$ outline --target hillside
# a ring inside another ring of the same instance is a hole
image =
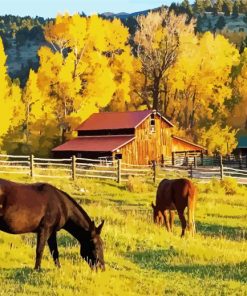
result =
[[[43,29],[44,27],[52,19],[45,19],[41,17],[34,17],[36,18],[13,16],[9,15],[7,16],[0,16],[0,35],[2,38],[4,43],[5,51],[8,57],[7,60],[8,71],[11,78],[19,78],[22,86],[25,85],[30,68],[37,70],[39,63],[37,53],[40,47],[45,44]],[[247,19],[245,14],[240,14],[236,17],[230,16],[224,16],[222,12],[215,15],[211,12],[200,13],[194,16],[197,18],[196,30],[197,32],[216,31],[222,33],[240,48],[247,34]],[[145,15],[150,11],[148,10],[129,13],[122,12],[118,13],[106,12],[100,15],[106,19],[120,18],[124,25],[128,27],[132,36],[134,34],[137,26],[136,19],[137,15]],[[173,9],[178,14],[182,12],[181,7],[177,6],[173,7],[172,6],[168,9]],[[152,10],[157,10],[161,8],[156,8]],[[231,36],[233,32],[235,36]]]

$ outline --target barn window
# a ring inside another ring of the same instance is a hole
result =
[[[150,121],[150,133],[155,133],[155,119],[154,114],[151,114]]]

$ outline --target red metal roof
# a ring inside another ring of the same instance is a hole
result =
[[[146,118],[150,116],[153,112],[152,110],[144,110],[143,111],[139,111],[117,112],[110,112],[94,113],[86,120],[76,129],[77,131],[98,130],[107,130],[124,129],[135,128],[143,122]],[[173,126],[173,124],[169,122],[166,118],[162,117],[158,112],[157,114],[171,126]]]
[[[135,139],[134,135],[129,135],[127,136],[85,136],[76,138],[65,143],[59,146],[55,147],[52,151],[84,151],[113,152],[118,149]]]

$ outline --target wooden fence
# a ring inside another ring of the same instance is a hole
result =
[[[210,179],[214,178],[221,179],[225,176],[229,176],[235,178],[240,183],[247,184],[247,169],[232,167],[224,165],[223,158],[219,158],[219,161],[217,165],[210,166],[206,165],[199,165],[196,159],[184,161],[173,165],[167,161],[165,165],[158,165],[154,162],[150,165],[133,165],[125,163],[120,160],[111,160],[113,161],[98,159],[99,160],[72,157],[72,158],[57,159],[45,158],[37,158],[33,156],[0,155],[0,174],[19,174],[28,175],[34,178],[58,178],[75,180],[77,178],[89,178],[110,179],[119,183],[127,181],[130,176],[137,176],[153,182],[157,182],[164,178],[185,177],[197,179],[206,182]]]

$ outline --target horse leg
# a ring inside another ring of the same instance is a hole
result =
[[[186,220],[184,216],[184,211],[178,211],[179,218],[181,222],[182,227],[182,231],[181,236],[182,237],[184,236],[186,227]]]
[[[59,269],[61,266],[59,260],[59,256],[57,244],[56,232],[52,232],[52,233],[49,238],[48,240],[48,244],[50,251],[51,254],[53,258],[55,264]]]
[[[161,211],[159,211],[157,216],[156,217],[156,223],[160,226],[162,226],[164,222],[164,216],[163,216]]]
[[[164,214],[165,224],[168,232],[172,231],[171,230],[169,218],[169,210],[164,210]]]
[[[41,267],[41,261],[45,245],[45,244],[50,233],[49,234],[49,229],[45,228],[41,228],[39,232],[37,234],[37,239],[36,256],[35,267],[33,268],[39,270]]]
[[[175,211],[174,210],[170,210],[170,223],[171,233],[173,230],[175,216]]]

